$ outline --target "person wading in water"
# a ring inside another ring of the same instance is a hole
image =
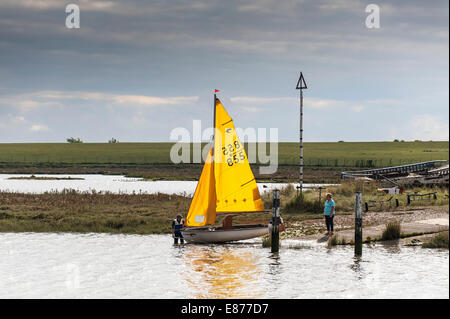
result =
[[[173,220],[172,225],[172,236],[174,239],[174,244],[178,244],[178,239],[180,239],[180,243],[183,244],[184,244],[184,239],[180,231],[184,229],[184,222],[183,218],[181,214],[177,214],[176,219]]]
[[[335,214],[335,203],[330,193],[326,193],[326,200],[324,206],[324,215],[326,223],[327,231],[327,235],[333,235],[334,228],[333,221]]]

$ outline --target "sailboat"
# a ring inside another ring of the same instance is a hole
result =
[[[220,243],[248,239],[265,235],[269,233],[269,224],[232,225],[232,214],[238,214],[260,212],[264,211],[263,203],[243,145],[237,135],[233,121],[218,98],[214,95],[214,141],[206,159],[185,221],[186,228],[181,232],[185,240],[192,243]],[[214,226],[217,214],[227,214],[222,226]]]

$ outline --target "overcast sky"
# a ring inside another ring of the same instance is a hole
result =
[[[381,2],[350,0],[309,1],[305,0],[264,0],[120,1],[0,0],[0,142],[64,142],[67,137],[79,137],[86,142],[104,142],[113,137],[122,142],[169,141],[171,131],[178,126],[192,130],[193,120],[202,120],[202,129],[212,125],[212,102],[214,89],[220,89],[219,97],[234,120],[236,126],[243,128],[278,128],[279,141],[297,141],[299,125],[298,91],[294,89],[301,70],[309,87],[304,92],[304,141],[378,141],[398,139],[411,140],[449,140],[449,1],[399,1]],[[78,4],[81,12],[79,29],[67,29],[65,8],[68,3]],[[380,28],[367,29],[365,8],[370,2],[380,6]]]

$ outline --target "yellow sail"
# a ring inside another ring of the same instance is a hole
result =
[[[243,145],[237,136],[233,122],[231,118],[226,111],[220,101],[216,98],[216,106],[214,148],[211,149],[206,160],[195,192],[187,215],[186,222],[186,226],[203,226],[207,224],[214,224],[216,216],[216,212],[228,212],[232,213],[241,212],[255,212],[264,210],[263,204],[260,195],[254,176],[251,170],[245,150]]]
[[[264,209],[258,188],[253,174],[250,167],[244,147],[238,137],[232,120],[224,108],[219,99],[216,99],[216,105],[214,151],[214,166],[216,197],[216,212],[248,212],[263,211]]]
[[[214,224],[216,216],[216,192],[215,187],[214,164],[212,158],[213,149],[211,149],[206,160],[194,195],[190,206],[186,220],[186,226],[203,226],[207,224]]]

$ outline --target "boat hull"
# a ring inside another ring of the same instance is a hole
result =
[[[268,225],[260,224],[255,225],[236,225],[229,229],[225,229],[222,227],[202,227],[188,228],[182,231],[181,232],[185,240],[190,243],[223,243],[242,240],[249,239],[262,236],[269,234],[269,229]]]

